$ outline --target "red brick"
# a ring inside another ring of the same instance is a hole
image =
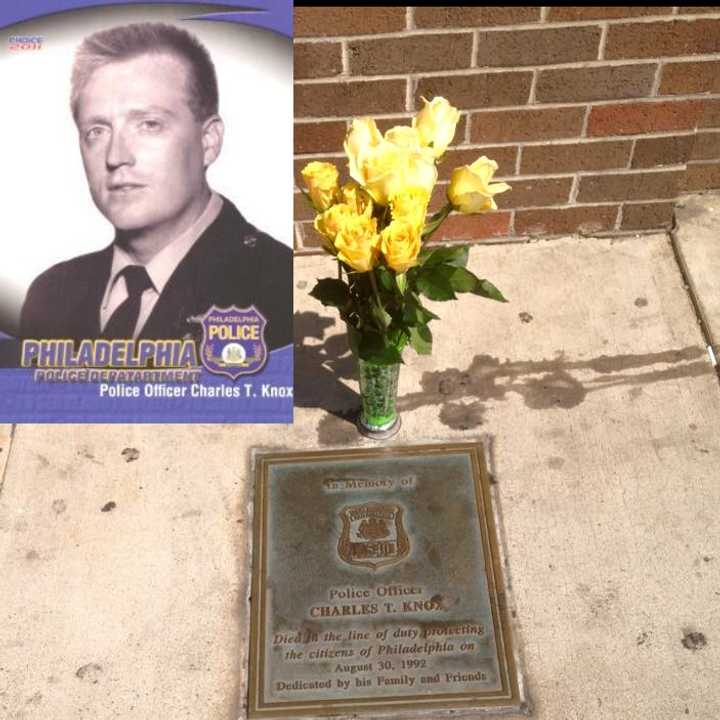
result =
[[[621,229],[626,230],[662,228],[667,228],[672,225],[674,206],[674,202],[663,202],[659,203],[650,203],[628,204],[624,205],[622,214]]]
[[[301,222],[300,226],[302,238],[303,248],[314,248],[318,249],[322,247],[323,243],[323,238],[314,228],[312,222]]]
[[[459,166],[471,164],[480,157],[484,155],[497,162],[499,167],[496,173],[497,177],[503,177],[515,175],[517,147],[513,146],[499,147],[465,149],[461,148],[447,151],[438,167],[438,180],[449,180],[453,170]]]
[[[696,135],[691,154],[691,159],[694,160],[720,159],[720,132],[701,132]]]
[[[295,192],[293,197],[294,203],[294,221],[304,221],[309,220],[314,221],[316,214],[316,212],[310,202],[302,192]]]
[[[585,235],[589,235],[605,230],[613,229],[617,215],[617,205],[603,205],[601,206],[536,209],[530,210],[518,210],[515,215],[515,230],[517,235],[569,234],[578,233]]]
[[[678,20],[658,22],[609,25],[605,54],[606,59],[633,58],[650,58],[715,53],[720,51],[720,20],[709,19]]]
[[[578,27],[479,32],[477,65],[481,67],[488,66],[503,67],[563,63],[597,59],[601,28],[595,26]]]
[[[295,84],[295,117],[351,116],[365,116],[375,113],[403,112],[405,103],[406,80],[379,80],[374,81]]]
[[[294,123],[294,152],[300,154],[328,152],[336,152],[341,151],[347,128],[345,121],[334,121],[330,122],[320,122]]]
[[[663,67],[659,94],[664,95],[701,93],[706,92],[720,92],[720,61],[707,61],[705,62],[689,62],[669,63]]]
[[[447,203],[447,196],[448,182],[438,182],[435,186],[432,193],[428,208],[428,214],[434,213]]]
[[[578,203],[635,200],[654,200],[676,197],[681,182],[685,174],[684,170],[673,171],[598,175],[581,176],[577,199]]]
[[[540,21],[540,7],[469,7],[448,6],[444,7],[415,7],[415,24],[417,28],[444,28],[513,25],[524,23],[536,22]]]
[[[699,100],[644,102],[595,106],[591,110],[587,132],[588,136],[602,136],[674,131],[694,129],[702,115],[704,107],[703,102]]]
[[[703,109],[701,117],[698,124],[698,128],[715,128],[720,127],[720,99],[704,100],[703,103]]]
[[[631,6],[615,7],[579,7],[561,6],[559,7],[551,7],[547,18],[549,22],[566,21],[584,21],[606,19],[613,19],[629,17],[661,15],[666,15],[672,13],[672,7],[635,7]]]
[[[521,174],[538,174],[558,172],[570,172],[619,168],[626,168],[630,158],[631,140],[623,141],[609,141],[570,143],[558,145],[523,146],[521,162]]]
[[[536,102],[582,102],[596,100],[621,99],[648,96],[651,92],[657,66],[656,64],[606,66],[587,68],[577,68],[540,71],[536,88]]]
[[[294,37],[325,36],[340,36],[403,31],[406,26],[406,7],[362,7],[344,6],[342,7],[294,7]]]
[[[685,191],[692,192],[720,188],[720,162],[712,163],[689,163],[683,187]]]
[[[450,240],[459,240],[472,241],[505,236],[509,235],[510,212],[497,211],[478,215],[453,214],[445,220],[440,227],[431,238],[431,243],[444,242]]]
[[[512,180],[510,190],[496,197],[497,205],[507,209],[529,207],[535,207],[549,205],[558,205],[567,203],[572,185],[572,177],[564,178],[542,178],[526,180]]]
[[[459,108],[479,108],[526,104],[529,98],[532,76],[532,72],[509,72],[507,73],[483,73],[453,76],[443,76],[420,78],[415,96],[417,106],[422,108],[421,97],[429,99],[436,96],[446,97],[450,103]]]
[[[294,79],[329,77],[339,75],[342,71],[341,43],[304,43],[294,42]]]
[[[687,7],[679,6],[679,14],[697,14],[720,13],[720,7]]]
[[[633,154],[632,168],[648,168],[666,165],[684,164],[688,161],[694,140],[694,135],[652,138],[642,138],[637,140]]]
[[[395,74],[414,72],[461,69],[470,68],[472,56],[472,33],[460,33],[458,34],[426,35],[387,39],[358,40],[349,43],[348,50],[350,74],[355,75]]]
[[[478,144],[489,142],[537,141],[543,139],[573,138],[581,134],[585,110],[582,106],[577,108],[554,108],[513,110],[475,113],[471,114],[471,142]]]

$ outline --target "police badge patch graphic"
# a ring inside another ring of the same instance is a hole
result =
[[[394,504],[370,502],[358,505],[344,507],[339,513],[343,524],[341,536],[338,542],[337,550],[341,559],[351,565],[368,567],[375,570],[383,566],[394,564],[408,556],[410,549],[409,538],[403,525],[403,509],[398,505]]]
[[[234,380],[241,376],[255,373],[262,369],[267,359],[267,347],[264,336],[264,332],[267,322],[264,316],[253,305],[248,308],[238,308],[234,305],[223,309],[213,305],[202,318],[203,338],[200,350],[201,361],[206,369],[215,374],[226,375]]]

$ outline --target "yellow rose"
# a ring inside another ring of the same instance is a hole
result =
[[[338,253],[338,258],[359,272],[369,272],[377,263],[379,252],[379,237],[377,233],[377,219],[363,215],[353,215],[346,220],[337,234],[334,243]]]
[[[352,180],[344,184],[340,190],[340,196],[343,202],[351,208],[358,214],[362,214],[371,215],[373,210],[373,205],[371,196],[356,182]]]
[[[380,144],[383,138],[377,127],[374,119],[370,118],[357,118],[353,120],[351,128],[347,134],[344,144],[344,148],[349,160],[349,165],[350,175],[362,184],[362,180],[358,178],[359,173],[358,162],[359,155],[364,155],[372,148]]]
[[[425,104],[423,108],[413,119],[412,124],[417,130],[422,144],[430,146],[434,157],[438,158],[445,152],[448,146],[452,141],[460,115],[459,111],[454,107],[443,97],[436,97],[429,103],[423,96],[422,99]]]
[[[405,220],[421,230],[424,225],[430,196],[428,192],[422,188],[418,187],[409,187],[393,196],[390,200],[390,205],[392,209],[392,218],[395,220]]]
[[[350,205],[343,203],[339,203],[334,205],[327,210],[317,215],[314,222],[315,229],[328,241],[324,243],[324,249],[334,255],[336,252],[334,245],[335,238],[347,221],[357,214]]]
[[[491,183],[492,176],[498,167],[496,162],[483,156],[469,166],[462,166],[453,170],[447,194],[449,200],[456,209],[463,213],[479,213],[497,209],[493,196],[511,189],[509,184],[503,182]]]
[[[400,147],[419,150],[421,146],[421,139],[419,133],[414,127],[406,126],[396,126],[386,131],[384,139]]]
[[[336,202],[339,189],[338,181],[340,173],[334,164],[314,161],[307,164],[303,169],[301,173],[314,207],[321,212],[327,209]]]
[[[399,273],[405,272],[411,267],[417,264],[417,257],[421,247],[421,233],[419,228],[414,224],[405,220],[394,220],[382,231],[380,247],[387,263],[392,269]]]
[[[370,194],[376,203],[384,206],[388,205],[389,198],[409,187],[420,187],[430,193],[437,179],[437,170],[433,162],[420,151],[401,147],[384,139],[380,144],[370,149],[358,157],[358,174],[353,176]]]

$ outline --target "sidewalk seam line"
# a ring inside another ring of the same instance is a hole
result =
[[[0,476],[0,497],[4,487],[5,479],[10,461],[10,457],[14,441],[15,432],[17,425],[13,423],[10,430],[9,441],[7,449],[7,456],[5,461],[5,465],[3,471],[2,476]]]
[[[715,348],[715,341],[704,311],[701,305],[684,256],[679,244],[677,234],[677,215],[673,211],[673,223],[668,233],[673,254],[681,276],[684,287],[689,298],[710,359]],[[713,369],[720,383],[720,365],[714,365]]]

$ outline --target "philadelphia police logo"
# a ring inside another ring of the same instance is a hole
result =
[[[342,560],[351,565],[370,567],[373,570],[399,562],[409,554],[410,542],[403,525],[403,509],[397,504],[369,502],[363,504],[344,507],[339,513],[343,526],[337,549],[338,554]]]
[[[267,347],[264,336],[264,332],[267,322],[263,315],[253,305],[248,308],[238,308],[234,305],[224,309],[213,305],[202,318],[203,337],[200,350],[202,363],[212,373],[226,375],[234,380],[241,376],[256,373],[264,366],[267,359]]]

